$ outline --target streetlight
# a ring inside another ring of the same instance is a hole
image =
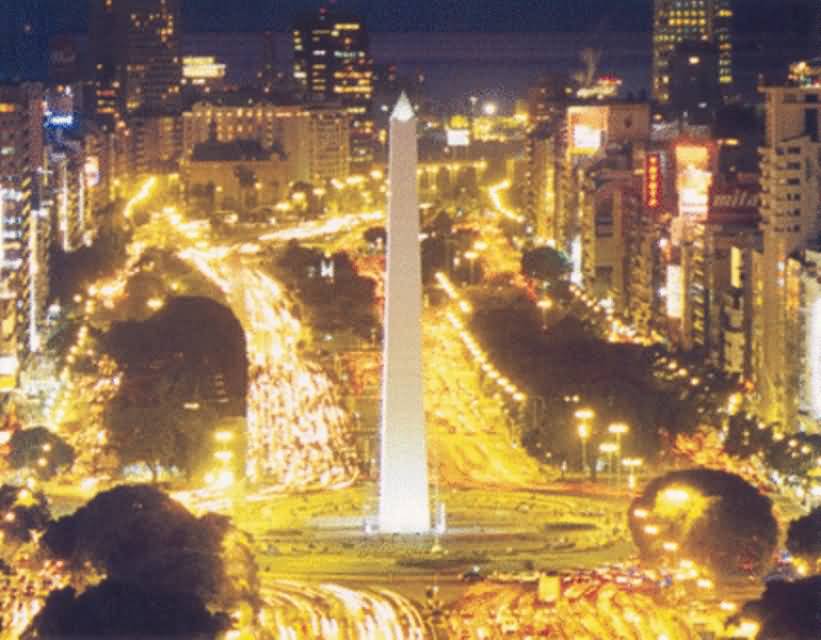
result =
[[[578,433],[581,440],[582,452],[582,466],[583,472],[587,467],[587,457],[586,444],[591,432],[591,428],[589,423],[595,416],[595,412],[590,408],[582,408],[577,410],[574,415],[580,422],[578,426]]]
[[[606,442],[599,445],[599,451],[607,455],[608,457],[608,469],[612,478],[613,464],[613,454],[619,450],[618,444],[611,442]]]
[[[616,441],[620,457],[622,452],[621,445],[621,437],[631,431],[628,424],[621,422],[610,423],[608,428],[608,432],[616,437]],[[617,485],[620,485],[621,474],[620,469],[621,465],[617,465]]]
[[[580,438],[581,442],[582,462],[582,471],[585,471],[587,467],[586,442],[590,434],[588,425],[585,423],[580,423],[578,426],[578,434]]]
[[[629,469],[628,484],[628,488],[634,489],[636,484],[635,470],[639,468],[643,465],[643,459],[639,458],[626,458],[622,460],[622,464]]]
[[[542,329],[545,330],[547,329],[546,318],[547,313],[553,306],[553,301],[549,298],[544,298],[537,303],[537,306],[541,309],[542,315]]]

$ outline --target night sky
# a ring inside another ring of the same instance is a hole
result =
[[[652,0],[338,0],[338,6],[364,16],[370,29],[377,31],[650,31]],[[288,30],[296,13],[322,4],[311,0],[185,0],[185,26],[190,31],[225,30]],[[799,31],[809,27],[810,7],[818,3],[811,0],[736,0],[737,28],[741,31]],[[49,32],[84,31],[86,2],[82,0],[42,0],[48,8]],[[0,0],[0,8],[19,2],[25,3],[36,0]]]

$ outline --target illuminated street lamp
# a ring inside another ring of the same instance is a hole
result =
[[[586,442],[590,435],[589,426],[585,423],[580,423],[578,426],[578,434],[580,438],[581,442],[582,462],[582,469],[583,473],[586,469],[587,465]]]
[[[581,441],[582,455],[582,469],[583,471],[587,469],[587,456],[586,443],[592,431],[591,427],[589,423],[595,416],[595,412],[589,408],[583,408],[576,411],[574,415],[577,420],[579,420],[578,433]]]
[[[574,415],[578,420],[583,421],[587,421],[591,420],[595,417],[595,413],[592,409],[588,408],[583,408],[576,411]]]
[[[545,330],[547,329],[546,319],[547,313],[553,306],[553,301],[549,298],[544,298],[537,303],[537,305],[540,309],[542,313],[542,329]]]
[[[621,441],[622,436],[630,432],[629,425],[623,422],[616,422],[610,424],[608,427],[608,432],[616,437],[616,443],[618,447],[619,457],[622,454]],[[621,479],[620,464],[618,464],[616,468],[617,480],[616,479],[617,485],[619,487]]]
[[[608,469],[612,478],[613,464],[613,454],[617,452],[619,448],[617,444],[612,442],[606,442],[599,445],[599,451],[602,453],[607,455],[608,459]]]
[[[628,484],[628,488],[634,489],[636,484],[635,471],[643,465],[643,459],[639,458],[626,458],[622,460],[622,464],[629,469]]]

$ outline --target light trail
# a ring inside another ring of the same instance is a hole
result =
[[[384,212],[365,212],[365,213],[351,214],[344,215],[325,220],[306,223],[302,225],[280,230],[260,236],[259,240],[263,242],[279,241],[284,242],[292,240],[306,240],[336,234],[350,230],[363,223],[384,220]]]
[[[240,261],[229,256],[224,247],[215,247],[208,250],[187,249],[178,254],[223,290],[231,307],[240,319],[246,333],[249,362],[249,376],[247,402],[247,476],[253,481],[265,481],[284,491],[348,486],[356,475],[355,452],[350,438],[351,418],[341,407],[332,381],[319,366],[305,359],[300,349],[306,331],[289,310],[290,303],[279,284],[261,270],[245,267]]]
[[[263,625],[268,629],[276,631],[278,639],[295,638],[313,640],[421,640],[427,637],[426,626],[420,612],[407,598],[388,590],[360,591],[329,583],[314,585],[291,581],[276,581],[261,589],[265,608],[261,616]]]
[[[495,209],[503,216],[509,220],[518,223],[524,223],[526,220],[524,216],[520,215],[508,208],[502,202],[500,193],[510,189],[512,185],[509,178],[488,188],[489,195]]]

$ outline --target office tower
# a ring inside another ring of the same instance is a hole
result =
[[[718,74],[719,64],[719,53],[716,46],[707,42],[693,41],[685,41],[676,46],[670,57],[669,74],[670,78],[669,89],[670,104],[676,115],[691,125],[708,125],[712,123],[715,114],[722,102],[721,87]]]
[[[180,53],[180,0],[91,0],[89,30],[95,75],[98,114],[110,116],[115,109],[123,117],[136,113],[159,115],[179,113],[180,107],[181,58]]]
[[[417,143],[416,118],[407,96],[403,92],[393,111],[390,123],[388,224],[381,444],[379,527],[380,533],[424,533],[431,529],[425,420],[423,398],[422,355],[422,296],[420,228],[417,194]]]
[[[753,372],[762,415],[793,429],[797,415],[799,394],[797,383],[799,354],[803,354],[793,324],[799,316],[800,302],[788,262],[790,256],[807,249],[817,248],[821,222],[819,215],[819,153],[821,149],[821,87],[803,86],[772,86],[762,88],[766,101],[766,127],[764,144],[759,150],[760,159],[762,251],[754,255],[752,279],[754,284],[753,351]]]
[[[527,204],[526,209],[538,244],[544,244],[555,247],[558,235],[557,224],[560,219],[562,190],[560,182],[563,170],[563,157],[561,137],[561,128],[544,123],[529,133],[526,143],[527,179]]]
[[[299,20],[293,31],[294,69],[294,79],[303,89],[307,98],[312,101],[340,103],[351,116],[351,162],[359,168],[367,168],[373,159],[374,131],[371,109],[374,91],[373,62],[371,58],[368,33],[360,20],[322,8],[318,14],[306,16]]]
[[[653,91],[656,98],[664,104],[670,100],[671,58],[676,47],[685,41],[707,42],[716,46],[718,50],[718,73],[719,83],[726,88],[733,83],[732,54],[732,15],[731,0],[655,0],[654,11],[653,54]]]
[[[43,166],[42,106],[43,102],[42,86],[35,83],[0,85],[0,131],[4,132],[0,146],[0,255],[0,275],[17,300],[17,316],[16,321],[18,348],[23,356],[39,348],[38,329],[45,311],[42,307],[47,289],[47,270],[39,259],[45,254],[43,242],[48,243],[47,216],[40,208],[40,184]]]

